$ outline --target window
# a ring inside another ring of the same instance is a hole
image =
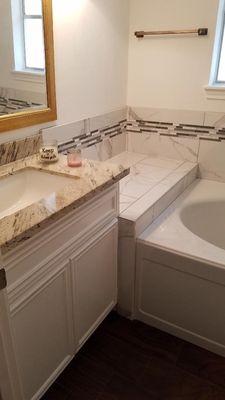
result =
[[[220,3],[218,16],[218,20],[214,50],[212,66],[211,77],[211,85],[224,86],[225,84],[225,0],[220,0]]]
[[[44,36],[43,31],[42,1],[43,0],[11,0],[12,4],[13,37],[14,47],[14,57],[15,71],[39,73],[43,73],[45,68]]]

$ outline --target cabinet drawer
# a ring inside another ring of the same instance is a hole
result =
[[[34,236],[5,255],[3,260],[6,270],[8,285],[8,292],[14,289],[14,286],[18,284],[23,280],[25,275],[33,275],[36,270],[40,271],[47,264],[55,258],[58,261],[65,258],[70,252],[72,248],[80,247],[84,241],[84,243],[114,218],[118,216],[118,185],[114,185],[113,187],[105,191],[80,207],[76,210],[71,212],[66,216],[53,223]]]

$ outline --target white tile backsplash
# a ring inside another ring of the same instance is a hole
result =
[[[221,181],[225,182],[225,141],[218,142],[210,141],[205,141],[201,140],[200,142],[199,159],[198,157],[199,167],[199,177],[206,179]]]
[[[113,161],[124,165],[128,167],[133,166],[141,160],[143,164],[155,167],[168,168],[178,166],[180,162],[188,161],[194,163],[199,161],[200,167],[200,177],[210,179],[221,181],[225,181],[225,141],[202,140],[197,137],[166,136],[155,133],[140,132],[140,127],[138,127],[139,132],[131,132],[120,134],[111,138],[107,137],[101,142],[87,148],[83,149],[83,157],[101,161],[114,157]],[[121,121],[126,119],[133,120],[137,119],[168,123],[198,124],[208,126],[214,126],[217,128],[225,128],[225,114],[220,112],[209,112],[182,110],[173,110],[135,107],[129,108],[125,107],[100,116],[59,126],[48,128],[42,131],[44,138],[56,138],[60,144],[69,141],[73,138],[83,134],[88,134],[90,130],[102,129],[110,125],[117,124]],[[167,131],[169,134],[171,129],[169,125]],[[141,167],[146,170],[147,174],[148,167]],[[122,159],[119,153],[123,153]],[[129,151],[125,154],[125,150]]]
[[[214,126],[217,128],[225,127],[225,114],[221,112],[206,112],[205,114],[205,118],[204,125],[207,126]]]
[[[71,123],[55,126],[48,128],[42,130],[43,139],[56,139],[59,143],[63,143],[70,140],[74,137],[84,134],[84,120],[79,121]]]
[[[73,138],[83,134],[87,134],[91,131],[102,129],[110,125],[117,124],[121,121],[126,119],[127,113],[127,108],[126,107],[95,117],[66,124],[53,126],[54,127],[44,129],[42,130],[43,138],[48,138],[46,139],[52,138],[57,139],[59,143],[63,143]]]
[[[107,138],[105,139],[101,142],[92,146],[82,149],[82,157],[85,158],[93,160],[101,161],[105,161],[113,157],[118,155],[126,150],[126,135],[124,132],[123,134],[116,136],[112,138]]]
[[[148,108],[136,107],[129,107],[128,112],[128,119],[133,120],[157,121],[168,123],[174,123],[193,124],[204,125],[204,111],[181,110],[165,109]]]
[[[90,129],[91,131],[95,130],[100,129],[107,126],[119,123],[121,121],[126,120],[127,114],[127,107],[124,107],[124,108],[113,111],[102,115],[91,118],[90,119]]]
[[[141,153],[152,157],[171,158],[171,159],[195,162],[197,161],[199,146],[199,138],[186,138],[162,136],[158,134],[132,133],[128,133],[128,143],[127,145],[128,151]]]

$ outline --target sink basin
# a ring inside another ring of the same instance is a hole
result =
[[[46,172],[29,169],[25,169],[18,172],[13,175],[0,179],[0,218],[2,218],[28,206],[61,189],[72,181],[74,182],[73,178],[56,175]]]

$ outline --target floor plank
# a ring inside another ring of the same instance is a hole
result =
[[[225,359],[175,337],[137,321],[130,321],[113,312],[106,319],[83,347],[79,353],[44,396],[42,400],[148,400],[225,400]]]

